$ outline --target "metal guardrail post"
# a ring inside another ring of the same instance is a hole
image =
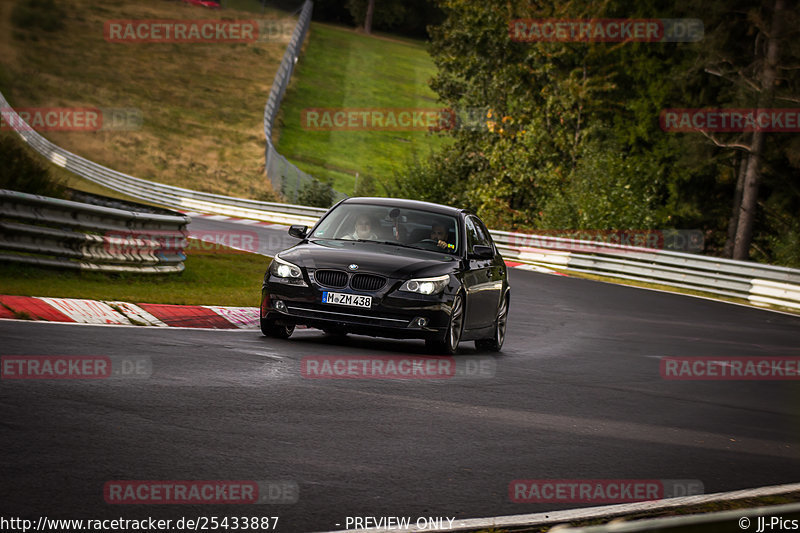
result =
[[[761,265],[754,263],[643,247],[569,239],[544,235],[530,235],[492,230],[492,235],[504,256],[510,259],[565,270],[695,290],[725,296],[745,299],[755,304],[768,304],[800,309],[800,270],[770,265]]]
[[[174,273],[183,271],[185,257],[183,250],[187,243],[186,227],[190,220],[189,216],[137,212],[5,190],[0,191],[0,261],[94,271],[150,273]]]

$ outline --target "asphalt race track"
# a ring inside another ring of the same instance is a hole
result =
[[[800,356],[800,318],[702,299],[512,269],[512,296],[509,331],[504,350],[497,358],[476,352],[472,343],[462,343],[461,361],[483,356],[488,371],[445,379],[310,379],[301,375],[302,358],[318,356],[413,357],[425,354],[423,343],[350,336],[342,342],[314,330],[299,330],[287,342],[263,338],[258,331],[223,331],[69,325],[0,321],[0,355],[100,355],[147,360],[153,375],[99,380],[0,380],[2,484],[0,515],[33,518],[101,518],[279,516],[280,532],[343,530],[348,516],[434,516],[464,518],[517,514],[586,506],[582,503],[514,503],[509,496],[509,484],[516,479],[699,479],[707,493],[793,482],[800,480],[800,383],[796,381],[691,381],[662,379],[659,358],[666,356]],[[104,500],[104,484],[116,480],[282,480],[296,483],[300,494],[295,504],[247,505],[111,505]],[[282,238],[273,229],[239,226],[263,234],[265,250],[281,246]],[[223,222],[198,221],[196,228],[236,228]],[[253,281],[256,306],[261,280]]]

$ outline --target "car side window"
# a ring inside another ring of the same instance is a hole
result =
[[[481,242],[478,244],[482,244],[488,246],[494,250],[495,250],[494,244],[490,234],[488,230],[485,226],[480,219],[475,218],[474,221],[475,227],[478,233]]]
[[[488,234],[480,220],[473,216],[468,216],[466,219],[467,241],[468,249],[471,250],[476,245],[482,245],[492,247],[493,249],[492,242]]]
[[[473,222],[470,217],[467,217],[465,221],[466,229],[466,238],[468,250],[471,250],[474,245],[478,242],[479,238]]]

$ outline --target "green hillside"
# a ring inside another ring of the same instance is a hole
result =
[[[50,131],[42,133],[51,141],[86,158],[137,177],[210,192],[265,199],[275,198],[264,172],[263,111],[273,79],[291,33],[263,41],[230,43],[113,43],[104,38],[104,23],[115,20],[160,20],[219,19],[269,21],[285,21],[291,29],[297,20],[275,11],[261,9],[259,0],[236,0],[237,9],[212,10],[173,0],[139,0],[130,3],[113,0],[71,0],[68,5],[56,2],[56,8],[34,10],[33,18],[20,21],[18,8],[30,5],[28,0],[0,1],[0,88],[13,107],[133,109],[141,115],[141,124],[127,131]],[[41,25],[56,17],[62,24],[48,32]]]
[[[450,141],[445,136],[425,131],[316,131],[308,129],[302,122],[302,110],[311,108],[361,109],[365,108],[392,109],[439,109],[435,94],[428,86],[428,80],[435,74],[435,68],[423,42],[379,36],[368,36],[349,29],[313,22],[304,53],[296,67],[293,82],[286,94],[281,109],[282,115],[276,135],[278,151],[303,170],[317,177],[332,180],[336,189],[347,194],[353,194],[356,171],[362,177],[373,176],[379,184],[393,181],[395,170],[415,156],[424,159],[433,149]]]

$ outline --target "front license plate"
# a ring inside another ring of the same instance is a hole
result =
[[[371,306],[372,297],[368,296],[362,296],[349,294],[330,292],[325,291],[322,295],[322,303],[343,305],[355,307],[370,308]]]

